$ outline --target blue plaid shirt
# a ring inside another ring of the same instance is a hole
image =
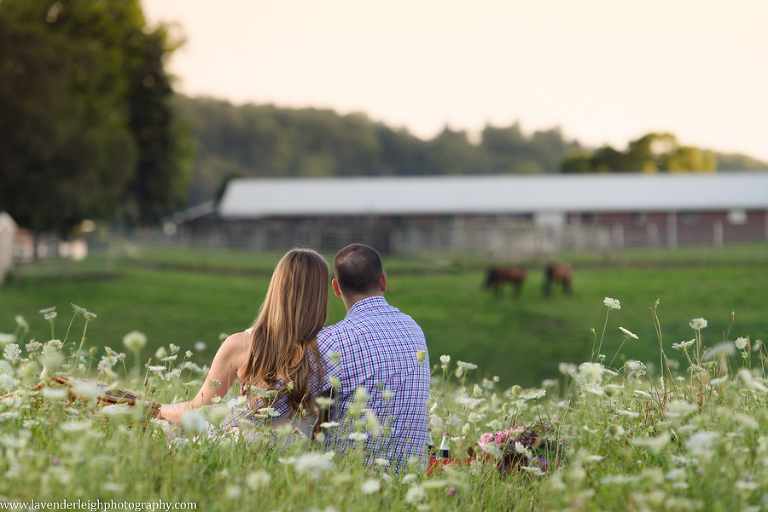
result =
[[[427,439],[430,378],[430,366],[425,338],[422,330],[414,320],[388,304],[383,296],[374,296],[359,301],[352,306],[344,320],[321,331],[317,338],[320,351],[327,365],[322,394],[336,400],[330,409],[330,420],[342,423],[340,427],[325,430],[328,446],[342,452],[356,442],[348,437],[358,417],[364,422],[367,438],[365,442],[369,457],[384,457],[397,468],[412,456],[423,456]],[[361,387],[367,391],[367,401],[356,404],[355,397]],[[425,351],[425,359],[420,364],[416,355],[419,350]],[[340,380],[340,388],[332,388],[330,377]],[[382,429],[377,436],[376,422]],[[377,420],[372,421],[371,412]],[[345,418],[353,421],[344,423]]]

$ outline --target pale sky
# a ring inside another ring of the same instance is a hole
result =
[[[629,141],[652,131],[671,131],[684,144],[768,159],[768,1],[757,0],[397,0],[141,0],[148,22],[177,22],[188,43],[171,57],[168,68],[177,77],[176,90],[189,95],[208,95],[236,103],[273,103],[280,106],[330,108],[342,114],[357,111],[393,127],[404,127],[421,138],[430,138],[447,126],[476,134],[488,123],[505,127],[519,120],[525,133],[560,126],[565,136],[591,146],[608,143],[621,150]]]

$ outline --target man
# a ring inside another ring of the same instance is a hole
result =
[[[333,326],[325,328],[318,334],[317,341],[327,367],[323,393],[335,400],[329,409],[329,419],[342,425],[325,430],[327,446],[341,452],[358,443],[365,443],[368,458],[384,458],[397,468],[411,457],[424,455],[428,425],[428,405],[430,381],[430,365],[423,331],[413,319],[388,304],[383,295],[387,288],[386,276],[383,272],[380,256],[373,248],[362,244],[352,244],[339,251],[335,258],[332,285],[335,294],[343,299],[347,312],[345,319]]]

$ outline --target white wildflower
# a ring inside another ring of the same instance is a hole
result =
[[[143,333],[135,330],[126,334],[122,339],[123,343],[129,351],[134,352],[138,352],[146,345],[147,341],[147,336]]]
[[[747,346],[749,344],[749,340],[748,339],[743,337],[739,337],[734,343],[737,349],[742,350],[744,350]]]
[[[332,470],[335,468],[335,463],[327,458],[324,454],[314,453],[306,453],[295,459],[293,466],[297,473],[304,474],[308,474],[312,479],[316,479],[320,477],[322,472]]]
[[[57,389],[46,387],[44,387],[41,392],[43,398],[53,401],[57,401],[65,399],[68,395],[68,391],[64,389]]]
[[[709,383],[710,386],[717,386],[729,380],[729,378],[728,374],[724,374],[723,376],[718,378],[712,379]]]
[[[172,343],[168,345],[172,354],[173,354],[177,353],[180,349],[180,347],[179,346]]]
[[[630,337],[634,339],[639,339],[638,336],[626,329],[622,327],[619,327],[620,330],[628,337]]]
[[[464,406],[469,410],[471,410],[475,408],[487,400],[483,398],[473,398],[463,397],[458,399],[458,403]]]
[[[88,420],[84,420],[82,421],[68,421],[62,422],[59,426],[60,430],[64,432],[70,433],[74,433],[83,432],[89,430],[93,425],[92,421]]]
[[[672,346],[673,349],[680,350],[685,350],[694,344],[696,340],[695,339],[691,339],[691,340],[678,343],[674,343]]]
[[[733,343],[729,342],[723,342],[707,349],[703,355],[703,359],[706,361],[720,359],[731,356],[735,354],[735,348]]]
[[[271,417],[276,417],[280,416],[280,413],[276,411],[276,409],[272,407],[264,407],[257,410],[258,414]]]
[[[441,355],[440,357],[441,365],[442,369],[447,369],[447,367],[451,359],[449,355]]]
[[[604,302],[605,305],[610,309],[621,309],[620,303],[619,300],[607,297],[605,297]]]
[[[194,344],[194,349],[199,352],[201,352],[205,351],[207,347],[206,343],[202,341],[199,341]]]
[[[669,432],[665,432],[658,437],[642,438],[635,438],[633,441],[633,445],[647,448],[652,454],[659,454],[668,444],[671,438]]]
[[[521,469],[535,476],[544,476],[545,474],[539,467],[521,466]]]
[[[56,339],[52,339],[47,342],[43,350],[44,353],[50,350],[54,350],[59,351],[63,348],[63,342],[60,340]]]
[[[520,394],[520,398],[524,400],[537,400],[543,398],[546,394],[546,389],[533,389],[531,390],[525,390]]]
[[[474,370],[477,369],[477,365],[472,363],[460,361],[457,361],[457,365],[462,368],[466,371]]]
[[[767,388],[757,380],[753,377],[749,370],[742,368],[739,372],[739,376],[742,380],[746,386],[752,389],[760,391],[764,393],[768,393],[768,388]]]
[[[759,484],[756,481],[740,480],[735,483],[735,487],[740,490],[751,491],[755,490],[759,488]],[[760,510],[759,507],[755,509]]]
[[[268,486],[271,480],[271,475],[264,470],[259,470],[252,472],[246,477],[245,482],[248,487],[252,490],[255,491],[260,488]]]
[[[98,397],[102,394],[103,390],[102,386],[94,382],[88,381],[78,381],[73,382],[72,387],[73,391],[77,394],[94,398]]]
[[[245,396],[239,396],[232,399],[227,402],[227,406],[231,408],[236,408],[241,407],[246,404],[247,400]]]
[[[416,484],[412,484],[409,488],[405,496],[405,500],[407,503],[414,504],[422,502],[424,499],[426,494],[424,488]]]
[[[208,423],[204,415],[197,411],[187,411],[181,415],[180,421],[182,426],[187,430],[196,434],[202,434],[208,429]]]
[[[17,338],[15,334],[1,333],[0,334],[0,345],[4,345],[6,344],[15,342]]]
[[[18,344],[14,343],[9,343],[5,346],[4,353],[4,357],[9,360],[12,361],[21,356],[21,350]]]
[[[683,418],[698,411],[698,406],[682,400],[673,400],[668,403],[667,408],[667,416],[675,418]]]
[[[353,432],[348,435],[348,439],[349,439],[355,442],[363,442],[368,439],[368,435],[364,433],[357,432]]]
[[[111,418],[118,419],[125,416],[131,415],[132,411],[130,407],[126,404],[116,404],[110,405],[104,407],[100,410],[100,414]]]
[[[99,363],[98,362],[97,368],[100,372],[105,371],[109,371],[111,370],[113,365],[109,358],[105,356],[104,355]]]
[[[28,331],[29,329],[29,325],[22,315],[16,315],[15,320],[18,326],[22,328],[23,330]]]
[[[42,343],[36,341],[32,341],[29,343],[27,343],[25,347],[27,352],[30,353],[35,352],[39,350],[43,347]]]
[[[599,363],[594,363],[584,362],[579,367],[579,372],[576,379],[583,385],[596,385],[602,383],[602,375],[604,371],[603,365]]]
[[[381,489],[381,485],[379,480],[374,478],[370,478],[363,481],[360,486],[361,492],[364,494],[372,494],[377,492]]]
[[[701,431],[693,434],[686,440],[685,445],[686,447],[693,456],[700,457],[709,458],[714,454],[713,449],[720,436],[717,432],[705,431]]]
[[[703,318],[698,318],[691,320],[690,324],[689,324],[691,328],[698,331],[702,329],[707,327],[707,322],[708,321]]]
[[[10,375],[6,374],[0,374],[0,389],[7,392],[14,390],[18,385],[18,381]]]
[[[160,360],[164,358],[168,355],[166,348],[162,346],[157,349],[155,353],[155,357]]]
[[[486,424],[486,426],[495,431],[501,430],[503,426],[501,422],[497,419],[493,419],[492,421]]]
[[[364,386],[360,386],[355,390],[354,401],[359,404],[362,403],[366,403],[369,397],[369,394]]]
[[[735,413],[734,416],[734,420],[741,425],[744,429],[753,431],[757,431],[759,428],[759,424],[756,419],[749,415],[744,413]]]

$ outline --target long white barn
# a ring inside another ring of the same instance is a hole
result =
[[[230,183],[220,204],[220,215],[225,218],[261,218],[273,216],[336,215],[401,215],[518,214],[592,212],[693,210],[762,209],[768,207],[768,173],[616,174],[513,176],[449,176],[314,179],[237,179]]]
[[[737,241],[768,239],[768,172],[723,172],[719,173],[653,174],[524,175],[395,177],[304,179],[238,179],[230,182],[217,210],[221,236],[227,237],[227,244],[264,248],[283,248],[298,244],[332,250],[352,241],[366,241],[388,252],[409,252],[425,250],[473,250],[502,254],[555,253],[561,246],[597,246],[714,244]]]

